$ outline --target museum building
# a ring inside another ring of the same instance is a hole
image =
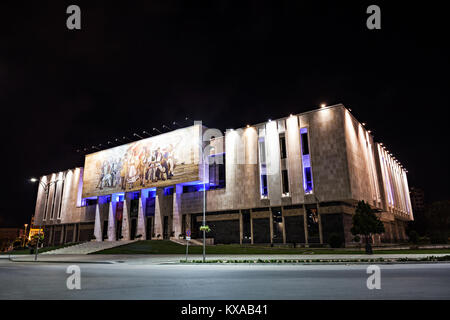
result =
[[[319,245],[327,244],[331,235],[338,234],[347,245],[354,243],[351,233],[352,215],[359,200],[367,201],[376,211],[385,226],[385,233],[375,237],[373,241],[390,243],[406,240],[405,227],[407,222],[413,220],[406,171],[384,145],[375,141],[373,136],[342,103],[238,129],[227,129],[224,135],[217,130],[209,129],[198,123],[156,136],[86,155],[85,166],[40,177],[35,214],[36,226],[42,225],[45,231],[45,242],[52,245],[90,240],[105,241],[143,239],[183,239],[189,229],[193,239],[203,237],[200,228],[205,210],[207,224],[211,230],[207,235],[208,243],[275,244]]]

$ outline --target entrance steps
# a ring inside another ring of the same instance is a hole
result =
[[[192,246],[203,246],[203,240],[201,239],[192,239],[189,241],[189,245]],[[186,240],[184,239],[179,239],[171,238],[170,241],[174,242],[181,245],[186,245]],[[206,241],[206,245],[213,245],[214,243],[214,239],[210,238],[207,238]]]
[[[169,240],[171,241],[178,244],[186,246],[185,245],[187,240],[183,239],[177,239],[173,238]],[[203,244],[198,241],[199,240],[192,239],[189,241],[189,245],[192,246],[199,246]]]
[[[86,242],[79,244],[49,251],[42,253],[42,255],[73,254],[78,255],[89,254],[95,252],[120,246],[135,242],[136,240],[132,240],[128,241],[94,241]]]

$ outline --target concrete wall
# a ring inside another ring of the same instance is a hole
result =
[[[35,224],[38,225],[42,223],[46,225],[63,224],[78,222],[93,222],[95,219],[95,206],[81,207],[81,194],[82,176],[83,172],[82,168],[76,168],[70,170],[41,177],[39,185],[38,193],[35,211]],[[47,197],[46,187],[48,190],[48,195]]]

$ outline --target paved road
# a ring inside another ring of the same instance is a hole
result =
[[[113,255],[105,255],[95,254],[93,255],[41,255],[38,257],[39,261],[54,262],[97,262],[95,261],[110,262],[125,261],[130,264],[149,264],[172,263],[177,263],[181,260],[186,258],[184,254],[155,254],[147,255],[143,254]],[[364,254],[286,254],[260,255],[253,254],[225,255],[227,254],[216,255],[208,254],[206,258],[210,260],[219,259],[240,259],[247,260],[251,259],[255,260],[260,259],[325,259],[323,260],[346,259],[354,260],[361,259],[374,259],[378,258],[395,259],[408,257],[411,258],[422,258],[430,256],[444,256],[449,254],[374,254],[369,256]],[[11,258],[17,261],[34,261],[34,255],[18,255]],[[199,260],[203,258],[201,255],[190,254],[189,259]],[[7,259],[8,255],[2,255],[0,259]]]
[[[79,264],[81,271],[81,290],[68,290],[66,286],[66,268],[71,264],[63,263],[21,263],[0,259],[0,299],[190,299],[369,299],[450,299],[450,264],[425,264],[381,265],[381,290],[368,290],[366,286],[366,265],[192,265],[138,264],[119,263],[113,264]]]

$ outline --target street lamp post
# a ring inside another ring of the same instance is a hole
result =
[[[206,169],[206,161],[204,153],[204,151],[202,148],[203,168],[203,221],[202,226],[203,224],[203,263],[205,262],[206,250],[206,183],[205,179]]]
[[[48,198],[50,187],[51,185],[55,184],[60,181],[64,181],[65,180],[65,176],[62,177],[64,178],[55,180],[49,182],[45,182],[41,180],[39,180],[35,178],[31,178],[30,181],[34,183],[37,182],[43,187],[44,192],[46,201],[45,204],[43,215],[40,220],[39,225],[38,237],[37,238],[35,252],[35,256],[34,261],[37,261],[38,251],[41,232],[43,218],[46,213],[47,209],[48,202]]]

